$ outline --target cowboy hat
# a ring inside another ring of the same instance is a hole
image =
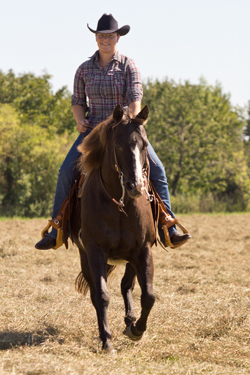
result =
[[[112,14],[106,15],[108,14],[103,14],[101,18],[99,19],[96,30],[91,29],[89,26],[89,24],[87,24],[88,29],[92,32],[95,33],[117,33],[121,36],[122,36],[126,35],[129,31],[130,30],[130,26],[128,25],[126,25],[120,28],[118,28],[118,23],[112,15]]]

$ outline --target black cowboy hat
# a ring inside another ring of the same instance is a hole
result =
[[[130,30],[130,26],[128,25],[126,25],[120,28],[118,28],[118,23],[112,15],[112,14],[106,15],[108,14],[103,14],[101,18],[99,19],[96,30],[91,29],[87,23],[87,26],[91,32],[96,33],[117,33],[121,36],[122,36],[126,35],[129,31]]]

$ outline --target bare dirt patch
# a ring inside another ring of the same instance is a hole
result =
[[[0,374],[23,374],[30,375],[53,374],[179,374],[250,374],[250,213],[241,215],[191,215],[182,217],[183,224],[190,229],[193,238],[183,247],[165,252],[159,247],[153,249],[155,266],[154,286],[156,301],[149,318],[148,329],[141,342],[135,343],[129,341],[122,333],[124,326],[124,309],[120,289],[120,281],[125,268],[119,266],[109,285],[111,300],[109,310],[109,321],[117,354],[115,358],[101,353],[95,312],[88,295],[85,299],[74,291],[74,281],[80,269],[80,263],[77,248],[72,246],[67,250],[61,248],[57,250],[41,251],[35,250],[34,244],[47,220],[12,220],[0,221],[0,299],[1,303],[0,326]],[[139,316],[140,306],[140,291],[138,285],[134,292],[135,310]]]

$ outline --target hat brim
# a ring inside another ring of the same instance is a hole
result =
[[[90,28],[88,24],[87,25],[88,29],[93,33],[104,33],[102,34],[108,33],[106,34],[111,33],[117,33],[121,36],[123,36],[127,34],[130,30],[130,26],[128,25],[126,25],[118,29],[106,30],[94,30]]]

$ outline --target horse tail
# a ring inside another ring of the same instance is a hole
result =
[[[78,293],[83,294],[83,296],[86,296],[87,293],[89,288],[89,284],[87,280],[85,278],[82,272],[82,270],[78,275],[75,281],[75,288]]]
[[[89,283],[84,276],[83,272],[81,271],[78,275],[75,281],[75,287],[76,291],[84,296],[86,296],[89,289]],[[115,270],[116,266],[110,265],[108,263],[107,268],[107,277],[109,278],[112,272]]]
[[[107,268],[107,277],[109,278],[111,274],[116,268],[117,267],[113,265],[109,265],[108,263]]]

